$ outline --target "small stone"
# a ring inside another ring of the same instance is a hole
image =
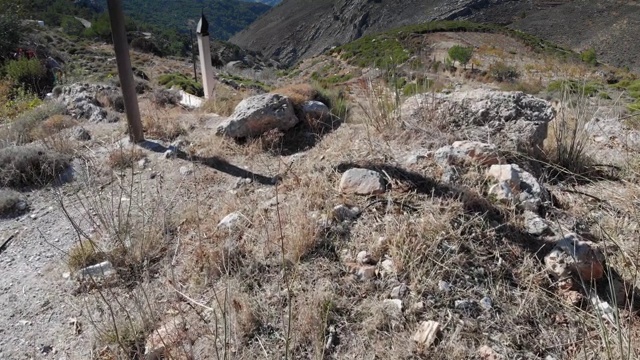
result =
[[[69,279],[71,277],[71,273],[70,272],[66,272],[62,274],[63,279]]]
[[[85,129],[81,127],[78,127],[73,130],[72,134],[72,138],[79,141],[87,141],[91,140],[91,136],[88,130]]]
[[[345,205],[339,205],[333,208],[332,213],[334,219],[339,222],[356,220],[359,215],[361,214],[361,210],[357,207],[348,207]]]
[[[27,202],[23,201],[24,200],[19,200],[16,204],[15,206],[16,210],[21,211],[19,212],[25,211],[28,207],[28,206]]]
[[[409,291],[408,287],[404,283],[400,285],[393,288],[391,292],[390,297],[393,299],[401,299],[405,297]]]
[[[400,317],[402,313],[403,307],[402,301],[398,299],[387,299],[383,301],[383,306],[387,313],[391,315],[395,315],[396,317]]]
[[[474,304],[474,301],[469,300],[465,299],[466,300],[456,300],[454,303],[455,308],[461,310],[466,310],[472,308]]]
[[[188,176],[193,174],[193,168],[188,166],[184,166],[180,167],[179,171],[182,176]]]
[[[425,349],[431,346],[437,339],[439,335],[440,331],[440,323],[433,321],[423,321],[420,325],[417,331],[414,335],[412,339],[420,345]]]
[[[371,265],[367,266],[363,266],[358,269],[356,274],[359,279],[362,280],[371,280],[375,278],[376,278],[376,267]]]
[[[331,115],[330,109],[323,103],[319,101],[307,101],[302,104],[302,110],[305,115],[305,117],[309,118],[313,120],[323,119]]]
[[[452,286],[450,283],[441,280],[440,282],[439,280],[438,286],[439,290],[446,292],[450,292],[452,290]]]
[[[139,160],[137,163],[139,169],[145,169],[150,162],[150,160],[149,159],[145,157],[145,158]]]
[[[478,349],[477,353],[481,360],[499,360],[499,355],[490,347],[486,345],[484,345]]]
[[[420,301],[416,303],[411,307],[411,311],[416,314],[420,314],[424,312],[426,308],[425,303],[422,301]]]
[[[395,275],[397,272],[397,270],[394,263],[392,259],[387,259],[383,261],[382,260],[381,266],[383,275]]]
[[[510,189],[515,191],[520,190],[520,173],[519,168],[515,165],[508,164],[510,165],[492,165],[487,172],[487,176],[494,178],[497,182],[501,184],[503,183],[510,187]]]
[[[464,140],[466,141],[456,141],[450,146],[446,146],[441,148],[436,151],[435,156],[436,162],[442,166],[448,166],[474,164],[484,166],[499,164],[501,160],[497,153],[497,149],[495,145],[473,141]]]
[[[340,192],[345,194],[368,195],[378,195],[384,193],[386,189],[385,183],[380,173],[372,170],[355,168],[346,171],[342,177],[339,186]]]
[[[491,310],[492,308],[492,302],[491,298],[487,297],[485,297],[481,299],[479,303],[482,308],[486,310]]]
[[[360,251],[357,255],[356,260],[358,264],[363,265],[373,265],[373,262],[370,254],[366,251]]]
[[[556,243],[555,247],[545,258],[545,264],[547,268],[551,273],[560,278],[565,277],[572,273],[585,281],[598,280],[604,276],[604,255],[597,249],[593,243],[583,240],[576,234],[571,233],[566,235]]]
[[[250,222],[242,213],[238,212],[234,212],[226,216],[218,223],[217,228],[219,229],[234,230],[248,226]]]
[[[524,218],[525,228],[528,233],[532,235],[540,236],[546,233],[550,230],[547,224],[539,215],[534,212],[530,211],[524,211]]]

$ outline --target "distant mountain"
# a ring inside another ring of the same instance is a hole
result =
[[[228,39],[236,33],[245,28],[260,16],[271,8],[269,5],[255,2],[247,2],[235,0],[158,0],[128,0],[123,2],[124,12],[133,19],[161,27],[168,27],[186,31],[191,28],[195,29],[195,24],[188,26],[188,21],[192,20],[197,23],[203,10],[209,21],[212,37],[224,40]],[[103,1],[106,9],[106,1]]]
[[[582,0],[460,0],[456,1],[438,0],[283,0],[280,4],[239,33],[231,38],[231,42],[247,49],[262,52],[265,56],[279,59],[282,63],[290,65],[301,59],[316,55],[334,46],[347,43],[366,35],[402,26],[437,20],[466,20],[495,23],[522,30],[571,48],[578,51],[591,47],[595,48],[599,59],[620,66],[626,65],[640,70],[640,45],[636,34],[640,34],[640,2],[630,0],[612,0],[604,1]]]
[[[281,0],[241,0],[244,1],[253,2],[265,4],[270,6],[274,6],[283,1]]]

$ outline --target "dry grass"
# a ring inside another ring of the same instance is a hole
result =
[[[213,98],[209,99],[200,109],[203,113],[214,113],[223,116],[230,116],[234,111],[236,107],[247,95],[243,92],[234,90],[224,86],[217,86],[214,90]]]
[[[168,141],[172,141],[182,135],[186,134],[188,132],[181,123],[179,118],[171,114],[162,114],[157,112],[152,114],[144,116],[142,120],[144,131],[146,136],[155,139]]]
[[[589,135],[585,126],[592,118],[596,110],[589,105],[586,97],[582,96],[572,97],[568,92],[564,92],[561,99],[557,116],[550,126],[547,139],[545,141],[545,150],[547,161],[555,176],[566,177],[587,177],[592,170],[593,161],[588,152]]]
[[[145,157],[144,153],[140,150],[134,147],[128,148],[122,148],[122,147],[111,151],[108,156],[107,160],[107,164],[113,169],[122,170],[133,167],[137,161],[141,160]]]
[[[105,260],[106,258],[105,254],[97,249],[94,241],[85,240],[78,243],[68,251],[68,255],[67,264],[70,270],[75,271],[79,270],[88,266],[93,265]]]

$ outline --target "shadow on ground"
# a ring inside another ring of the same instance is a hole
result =
[[[280,176],[271,177],[255,173],[245,169],[240,168],[219,157],[206,157],[190,155],[183,151],[172,147],[166,147],[158,143],[146,140],[138,144],[138,145],[150,151],[158,153],[164,153],[169,150],[174,151],[177,158],[199,164],[204,165],[234,177],[243,178],[248,178],[261,184],[266,185],[276,185],[281,180]]]

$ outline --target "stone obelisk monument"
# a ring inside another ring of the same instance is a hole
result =
[[[209,99],[213,95],[214,77],[213,69],[211,59],[209,32],[209,24],[202,12],[201,18],[197,26],[197,31],[196,29],[200,60],[203,86],[205,99]]]

